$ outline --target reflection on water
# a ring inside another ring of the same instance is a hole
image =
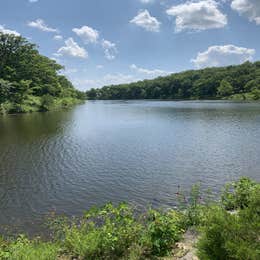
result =
[[[125,101],[124,101],[92,101],[71,110],[0,117],[0,224],[16,226],[24,230],[35,231],[41,229],[38,224],[46,213],[52,210],[70,215],[78,214],[93,205],[101,205],[108,201],[118,202],[125,200],[139,205],[170,206],[175,205],[175,193],[178,185],[188,190],[194,182],[200,182],[203,188],[212,188],[213,192],[218,192],[224,182],[246,175],[260,180],[260,103],[196,102]]]

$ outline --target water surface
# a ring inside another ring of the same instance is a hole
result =
[[[39,225],[46,213],[55,210],[58,214],[77,215],[94,205],[102,205],[109,201],[128,201],[137,205],[170,206],[175,205],[176,193],[179,185],[185,190],[189,190],[193,183],[200,182],[203,188],[210,188],[216,194],[225,182],[246,175],[260,181],[260,103],[236,103],[213,101],[196,102],[134,101],[89,101],[70,110],[44,113],[38,113],[0,117],[0,226],[12,225],[27,231],[36,231],[42,229]]]

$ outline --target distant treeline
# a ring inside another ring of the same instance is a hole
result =
[[[35,45],[28,42],[25,38],[11,34],[6,34],[0,33],[0,113],[12,113],[38,111],[44,111],[63,106],[67,106],[77,102],[85,97],[85,94],[75,89],[70,81],[64,76],[59,74],[59,72],[63,67],[52,60],[42,55],[40,55]]]
[[[99,99],[103,100],[114,99],[226,99],[249,100],[256,100],[260,99],[260,61],[254,63],[248,62],[235,66],[206,68],[199,70],[192,70],[161,77],[151,80],[145,80],[134,83],[108,86],[98,89],[93,88],[87,92],[88,99]]]

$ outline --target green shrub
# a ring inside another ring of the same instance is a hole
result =
[[[260,227],[260,186],[246,178],[243,178],[234,184],[234,191],[227,196],[225,195],[224,205],[230,207],[238,209],[236,213],[231,213],[227,211],[220,205],[212,207],[207,209],[205,221],[201,230],[202,230],[201,237],[198,243],[198,256],[202,259],[208,259],[212,260],[216,259],[250,259],[255,260],[260,259],[260,245],[259,241]]]
[[[136,241],[137,241],[141,234],[142,228],[141,224],[136,220],[132,209],[125,204],[121,204],[117,207],[115,207],[111,204],[107,204],[106,206],[100,209],[93,209],[87,212],[84,217],[79,222],[75,222],[70,225],[66,225],[63,229],[65,238],[64,243],[65,250],[77,256],[80,256],[87,259],[116,259],[124,256],[130,246]]]
[[[54,103],[54,97],[48,94],[45,94],[47,95],[43,95],[41,98],[41,102],[40,109],[42,111],[46,111],[50,110]]]
[[[147,222],[142,240],[142,242],[146,250],[146,254],[150,255],[159,256],[164,256],[169,254],[172,250],[175,243],[181,239],[181,237],[184,232],[182,218],[183,220],[183,215],[173,210],[165,212],[161,212],[154,210],[150,210],[147,217],[146,222]]]
[[[59,232],[54,232],[59,235],[59,240],[63,240],[64,253],[86,259],[143,259],[144,257],[159,256],[164,256],[170,254],[175,244],[181,237],[184,231],[182,222],[183,216],[181,213],[172,210],[164,212],[153,210],[143,214],[136,214],[132,208],[124,203],[115,208],[112,204],[108,204],[100,209],[93,209],[86,212],[83,218],[71,221],[56,221],[54,226],[62,228]]]
[[[10,242],[6,242],[0,241],[0,259],[13,260],[53,260],[57,258],[59,251],[59,247],[57,244],[53,243],[46,243],[35,240],[31,241],[24,236],[19,236],[18,238]]]
[[[5,240],[0,238],[0,259],[7,260],[39,260],[70,259],[117,259],[126,260],[159,259],[164,256],[168,256],[174,251],[176,244],[181,238],[186,229],[199,227],[201,233],[198,245],[198,256],[202,259],[218,260],[223,259],[260,259],[260,246],[259,242],[260,226],[260,185],[247,178],[241,178],[240,180],[228,186],[223,194],[221,203],[201,204],[200,186],[195,185],[192,189],[189,199],[185,199],[184,210],[150,210],[142,214],[138,213],[131,207],[123,203],[116,207],[110,204],[98,209],[94,208],[86,212],[82,218],[68,218],[51,216],[54,218],[52,222],[53,242],[44,242],[39,239],[30,240],[21,235],[16,239]],[[231,213],[225,209],[237,209]]]
[[[222,203],[226,210],[232,210],[245,207],[249,204],[250,197],[255,190],[260,189],[260,184],[255,182],[247,177],[242,177],[240,180],[232,183],[227,184],[221,198]]]

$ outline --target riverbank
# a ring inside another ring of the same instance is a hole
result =
[[[0,32],[0,51],[4,58],[1,60],[0,79],[0,114],[4,114],[23,113],[53,110],[62,107],[67,107],[77,103],[81,100],[84,100],[86,97],[84,93],[76,89],[70,81],[60,72],[65,68],[60,65],[54,60],[40,54],[36,45],[31,43],[25,38],[19,35]]]
[[[18,104],[10,102],[6,102],[0,105],[0,115],[9,114],[26,113],[51,111],[70,107],[74,105],[83,103],[84,101],[85,100],[69,97],[60,98],[44,97],[45,98],[40,97],[30,96],[26,98],[28,99],[23,100],[23,102]]]
[[[51,238],[48,242],[38,237],[31,240],[22,235],[15,238],[1,238],[0,243],[0,259],[25,259],[32,260],[37,259],[41,260],[54,259],[159,259],[176,255],[176,259],[182,259],[185,252],[181,254],[180,249],[183,244],[183,236],[185,245],[190,243],[187,231],[192,229],[199,234],[199,242],[193,241],[189,252],[198,255],[199,259],[259,259],[260,253],[259,249],[260,197],[260,184],[246,178],[242,178],[238,181],[227,185],[221,197],[221,201],[207,201],[207,198],[201,198],[200,190],[198,185],[194,186],[189,196],[181,193],[177,194],[180,205],[178,210],[158,210],[150,209],[142,214],[136,214],[133,208],[123,203],[117,206],[110,204],[98,209],[94,208],[84,213],[82,217],[73,219],[51,216],[49,222]]]

